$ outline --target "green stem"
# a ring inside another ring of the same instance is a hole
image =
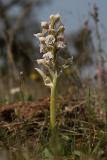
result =
[[[51,91],[50,104],[50,123],[51,129],[54,129],[55,128],[56,118],[56,100],[57,86],[57,81],[58,77],[57,73],[55,73],[53,79],[53,86],[51,87]]]

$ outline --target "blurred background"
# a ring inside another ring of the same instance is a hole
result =
[[[61,15],[62,21],[65,27],[65,36],[68,47],[63,53],[65,57],[74,55],[74,59],[73,64],[71,68],[65,71],[64,75],[63,75],[59,85],[65,84],[66,88],[64,91],[67,89],[67,86],[76,87],[75,91],[79,88],[82,88],[86,81],[90,81],[93,86],[97,84],[106,86],[106,71],[107,65],[106,61],[107,55],[107,27],[106,14],[107,0],[100,0],[50,0],[0,0],[0,103],[10,100],[13,101],[20,100],[23,96],[23,99],[28,100],[37,100],[37,99],[48,95],[49,91],[44,85],[41,78],[38,74],[33,68],[37,65],[35,61],[40,56],[39,51],[39,44],[37,39],[32,35],[41,31],[40,22],[48,20],[50,15],[58,13]]]

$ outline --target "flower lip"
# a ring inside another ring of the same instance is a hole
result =
[[[48,45],[53,45],[55,42],[55,37],[53,35],[49,35],[47,36],[46,37],[46,41],[44,42]]]
[[[46,52],[46,48],[45,41],[44,43],[40,43],[40,53],[45,53]]]
[[[53,59],[53,55],[52,52],[48,51],[50,52],[45,53],[43,56],[43,58],[49,59]]]
[[[41,43],[44,42],[45,42],[45,37],[39,37],[39,39]]]

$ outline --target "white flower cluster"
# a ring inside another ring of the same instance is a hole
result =
[[[50,22],[41,22],[42,31],[43,32],[39,33],[33,35],[35,36],[39,39],[40,43],[40,53],[43,53],[43,55],[42,59],[39,59],[37,60],[38,64],[49,64],[52,59],[54,58],[54,54],[60,49],[62,49],[66,47],[64,40],[64,27],[61,22],[60,17],[60,15],[58,14],[54,15],[51,15],[49,21]]]

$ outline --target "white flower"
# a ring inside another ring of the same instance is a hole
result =
[[[58,41],[57,43],[57,47],[63,49],[66,47],[65,43],[62,41]]]
[[[44,43],[40,43],[40,53],[45,53],[46,49],[46,45]]]
[[[37,59],[37,63],[40,64],[44,64],[45,62],[45,60],[43,59]]]
[[[10,94],[14,95],[15,94],[20,92],[20,88],[13,88],[10,90]]]
[[[64,36],[65,35],[61,34],[57,37],[57,47],[62,49],[66,47],[66,46],[64,42]]]
[[[55,42],[55,37],[53,35],[49,35],[47,36],[46,37],[46,41],[44,42],[48,45],[46,46],[50,45],[53,45]]]
[[[45,66],[45,65],[49,65],[50,63],[50,59],[48,58],[49,59],[44,58],[42,59],[38,59],[37,62],[39,64],[41,64]]]
[[[45,37],[39,37],[39,41],[42,43],[45,43]]]
[[[44,57],[42,58],[49,59],[53,59],[53,55],[52,52],[48,51],[50,52],[48,52],[42,56]]]
[[[41,27],[47,29],[49,28],[48,22],[44,21],[45,22],[41,22]]]
[[[44,54],[42,59],[38,59],[37,62],[39,64],[43,64],[44,65],[49,64],[51,59],[53,59],[53,55],[52,52],[48,52]]]

